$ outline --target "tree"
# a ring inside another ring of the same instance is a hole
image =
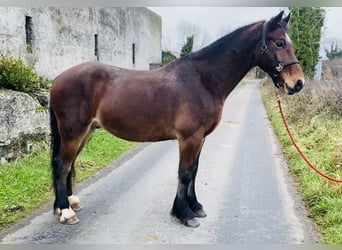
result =
[[[330,50],[325,49],[326,55],[330,61],[331,60],[332,60],[338,57],[342,57],[342,50],[337,42],[333,42],[332,44],[331,42]]]
[[[182,47],[181,52],[181,57],[183,57],[190,54],[191,52],[192,54],[193,48],[194,36],[192,35],[188,37],[187,36],[187,40],[184,46]]]
[[[305,75],[310,78],[314,76],[315,70],[315,65],[317,64],[319,57],[319,53],[321,34],[321,30],[323,26],[325,15],[325,10],[320,7],[289,7],[291,14],[291,20],[289,25],[290,33],[291,38],[296,52],[296,55],[303,69]]]
[[[184,21],[182,21],[178,23],[178,30],[179,40],[181,41],[181,45],[182,45],[187,42],[188,37],[193,36],[193,51],[196,51],[202,48],[207,45],[212,41],[212,37],[210,35],[204,28],[194,24]]]
[[[174,55],[169,51],[162,51],[162,64],[166,64],[171,62],[177,59],[175,55]]]

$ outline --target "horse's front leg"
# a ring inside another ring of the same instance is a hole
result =
[[[198,158],[204,141],[203,137],[199,136],[193,136],[187,139],[186,140],[180,139],[179,140],[180,157],[178,175],[178,187],[172,210],[172,215],[176,216],[184,225],[191,227],[198,227],[199,223],[195,217],[198,211],[203,210],[201,204],[198,203],[195,193],[194,182],[197,170],[198,164]],[[195,211],[191,210],[194,209]]]
[[[197,217],[202,218],[207,216],[207,215],[203,209],[203,207],[198,201],[196,196],[195,187],[195,181],[197,173],[199,161],[199,156],[201,155],[198,155],[198,156],[195,163],[195,168],[194,173],[188,187],[188,199],[190,207],[193,212],[195,217]]]

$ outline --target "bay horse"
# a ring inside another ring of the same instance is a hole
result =
[[[295,55],[290,38],[287,33],[287,25],[291,15],[284,16],[283,11],[267,21],[261,21],[239,28],[202,49],[158,69],[149,71],[124,69],[95,62],[86,62],[68,69],[57,76],[51,89],[50,98],[51,136],[53,185],[55,193],[54,210],[62,224],[74,224],[79,222],[75,212],[81,209],[80,200],[72,193],[72,172],[76,158],[86,143],[89,136],[97,127],[101,127],[118,137],[128,140],[140,142],[150,142],[177,139],[179,144],[178,187],[171,212],[183,224],[190,227],[198,227],[199,223],[196,218],[207,216],[197,198],[195,190],[195,182],[201,150],[207,135],[211,133],[219,123],[225,99],[249,70],[256,66],[268,73],[277,88],[281,88],[290,95],[300,91],[304,85],[304,75]]]

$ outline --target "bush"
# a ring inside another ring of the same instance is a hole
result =
[[[304,88],[302,92],[296,95],[291,98],[284,98],[284,101],[287,107],[289,114],[289,119],[292,119],[294,121],[303,119],[304,117],[309,118],[307,117],[321,116],[327,119],[341,119],[342,115],[342,97],[341,80],[338,79],[333,81],[323,81],[319,82],[315,81],[309,81]],[[304,113],[307,116],[303,116]]]
[[[340,87],[342,83],[342,79],[338,79],[334,80],[324,80],[320,81],[308,80],[305,86],[301,92],[292,96],[283,95],[282,101],[287,113],[287,118],[289,121],[294,122],[301,120],[309,121],[307,120],[313,118],[316,116],[331,120],[340,120],[342,116],[342,88]],[[279,93],[279,90],[274,88],[273,83],[269,81],[265,83],[264,90],[269,98],[276,99]]]
[[[0,88],[4,88],[19,91],[28,93],[32,92],[40,87],[40,78],[32,66],[28,66],[23,62],[22,58],[7,57],[1,56],[0,59]]]
[[[177,59],[176,56],[175,56],[169,51],[162,51],[162,63],[165,64],[169,63]]]
[[[283,109],[290,128],[299,146],[312,163],[332,177],[340,179],[342,175],[342,125],[341,121],[342,115],[342,96],[341,79],[337,79],[333,81],[309,81],[301,92],[293,96],[284,95],[281,97]],[[274,87],[272,82],[266,82],[262,90],[263,96],[268,112],[288,161],[291,169],[300,183],[302,192],[307,205],[310,207],[310,215],[316,221],[323,236],[325,243],[333,243],[342,244],[342,239],[341,215],[342,207],[342,185],[328,182],[312,171],[296,152],[287,135],[278,110],[276,106],[276,102],[279,92]]]

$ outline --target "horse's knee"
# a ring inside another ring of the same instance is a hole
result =
[[[68,200],[70,205],[73,210],[73,211],[77,212],[81,210],[82,208],[80,204],[80,200],[77,196],[73,195],[69,195],[71,196],[68,196]]]

